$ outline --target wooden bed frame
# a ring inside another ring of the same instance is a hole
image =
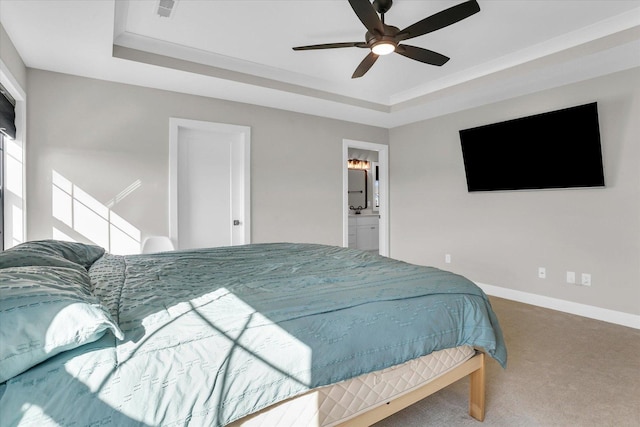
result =
[[[479,421],[483,421],[485,416],[485,353],[477,352],[475,356],[471,358],[458,367],[435,379],[415,390],[387,403],[340,424],[339,427],[356,427],[369,426],[396,413],[459,380],[469,375],[470,379],[469,406],[469,415]]]

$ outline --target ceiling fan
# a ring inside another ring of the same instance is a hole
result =
[[[372,4],[367,0],[349,0],[350,5],[367,30],[365,37],[366,42],[352,42],[332,43],[294,47],[294,51],[352,47],[367,48],[371,51],[358,66],[351,78],[361,78],[373,65],[380,55],[384,55],[394,52],[414,60],[433,65],[441,66],[447,62],[450,58],[436,52],[419,47],[401,44],[403,41],[429,33],[453,24],[470,16],[481,10],[476,0],[470,0],[439,12],[413,24],[402,30],[394,26],[385,24],[384,15],[392,6],[393,0],[374,0]]]

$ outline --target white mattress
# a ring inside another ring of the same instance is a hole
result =
[[[428,355],[407,362],[403,364],[359,376],[352,379],[315,389],[306,393],[273,405],[258,412],[228,425],[230,427],[242,427],[300,426],[327,427],[336,425],[410,392],[460,365],[473,356],[476,351],[470,346],[462,346],[434,352]]]

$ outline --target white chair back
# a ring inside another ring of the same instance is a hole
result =
[[[142,245],[142,254],[148,254],[161,252],[172,251],[175,249],[172,242],[168,237],[164,236],[148,236],[144,241]]]

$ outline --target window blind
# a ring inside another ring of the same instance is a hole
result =
[[[15,116],[15,107],[14,109],[15,102],[2,85],[0,83],[0,132],[12,139],[15,139],[16,135]]]

